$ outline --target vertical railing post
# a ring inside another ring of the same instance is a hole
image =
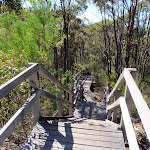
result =
[[[71,105],[69,105],[69,115],[72,115],[73,109],[73,104]],[[73,103],[73,98],[72,94],[69,93],[69,102]]]
[[[62,103],[58,101],[58,116],[62,116],[63,112],[63,108]],[[61,98],[62,98],[62,92],[64,91],[60,90],[57,94],[58,97]]]
[[[33,125],[35,125],[38,121],[41,114],[40,103],[40,98],[37,98],[37,99],[33,105],[32,107],[32,111]],[[38,89],[38,85],[37,72],[33,73],[29,78],[28,77],[30,85],[34,90]],[[29,67],[35,63],[29,63],[28,62],[27,67]]]
[[[73,95],[69,93],[69,101],[70,103],[71,101],[72,105],[69,105],[69,115],[72,115],[73,110]],[[74,89],[74,81],[72,79],[71,88],[72,93]]]
[[[109,102],[109,93],[110,87],[110,83],[107,82],[106,84],[105,91],[106,91],[105,94],[105,99],[106,107],[106,111],[107,111],[107,107]],[[111,111],[105,112],[107,113],[107,119],[110,120],[111,120]]]
[[[131,110],[132,102],[132,97],[129,90],[127,84],[125,90],[125,95],[124,95],[127,105],[129,112],[130,114]],[[130,72],[134,80],[135,80],[136,76],[136,71],[132,71]]]
[[[116,106],[113,110],[112,120],[113,122],[117,122],[117,110],[118,108]],[[114,99],[115,102],[120,96],[120,91],[122,90],[118,89],[115,94]]]
[[[106,84],[105,91],[106,89],[105,95],[106,107],[106,109],[109,102],[109,93],[110,87],[110,83],[107,82]]]
[[[83,93],[84,89],[83,88],[83,84],[81,82],[80,89],[80,99],[82,102],[83,98]]]

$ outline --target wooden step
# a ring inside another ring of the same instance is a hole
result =
[[[97,100],[94,96],[90,90],[90,87],[92,80],[91,76],[88,76],[85,81],[83,86],[84,90],[84,94],[86,101],[82,101],[78,102],[77,106],[74,113],[75,118],[64,119],[66,120],[52,121],[41,121],[37,123],[32,132],[25,143],[22,147],[22,150],[25,149],[39,149],[48,150],[52,149],[54,150],[58,149],[69,150],[119,150],[125,150],[124,142],[122,132],[118,129],[118,125],[109,121],[106,120],[106,113],[105,104]]]
[[[31,135],[28,138],[26,142],[23,146],[22,149],[35,149],[33,148],[42,149],[93,149],[124,149],[124,144],[123,139],[122,132],[118,130],[111,125],[109,127],[109,123],[105,121],[101,121],[97,123],[95,123],[97,122],[92,120],[93,123],[92,126],[90,124],[86,124],[92,121],[87,122],[77,123],[72,124],[67,122],[68,121],[62,122],[53,121],[49,122],[39,122],[34,128]],[[101,123],[101,126],[97,125]],[[95,128],[93,128],[93,125],[95,125]]]

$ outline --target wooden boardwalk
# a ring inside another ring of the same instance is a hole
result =
[[[106,119],[106,114],[105,103],[103,103],[99,102],[90,90],[90,87],[92,80],[91,76],[88,76],[84,82],[83,89],[84,87],[84,100],[77,103],[77,106],[74,113],[74,118],[66,119],[67,120],[51,121],[39,121],[34,128],[31,134],[28,138],[25,143],[21,148],[22,150],[27,149],[37,149],[50,150],[50,149],[54,150],[59,149],[70,150],[74,149],[75,150],[123,150],[125,149],[122,132],[118,129],[118,125],[114,123],[107,120]]]
[[[86,79],[86,81],[83,81],[84,85],[83,83],[84,95],[84,99],[83,101],[79,101],[77,104],[77,106],[75,110],[74,115],[77,118],[83,118],[99,120],[105,120],[107,117],[105,103],[101,102],[97,99],[91,91],[90,88],[92,82],[92,78],[91,76],[87,76]]]

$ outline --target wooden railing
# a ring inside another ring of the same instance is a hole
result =
[[[107,103],[109,103],[109,99],[114,96],[114,101],[111,105],[107,106],[108,119],[114,122],[118,121],[117,120],[117,114],[118,106],[120,106],[121,110],[122,116],[120,124],[121,128],[123,132],[125,142],[127,140],[129,144],[130,150],[135,150],[139,149],[135,133],[131,120],[130,115],[132,103],[132,98],[136,107],[142,123],[144,128],[147,135],[148,140],[150,141],[150,110],[147,105],[141,93],[134,80],[136,75],[136,69],[129,68],[125,68],[121,75],[120,76],[115,86],[111,92],[112,93],[108,94],[109,88],[108,83],[107,86],[106,85],[107,89],[106,95]],[[124,97],[120,97],[120,88],[119,90],[120,85],[125,81],[126,83],[125,92]]]
[[[39,119],[41,115],[40,104],[40,96],[43,96],[49,98],[53,100],[58,101],[58,108],[59,112],[58,115],[62,115],[62,103],[69,105],[69,115],[72,115],[73,109],[73,96],[74,94],[72,90],[66,89],[60,81],[59,81],[47,71],[46,71],[42,65],[35,63],[29,63],[27,66],[28,68],[10,80],[4,84],[0,86],[0,99],[1,99],[6,96],[9,92],[15,88],[25,80],[28,78],[31,86],[34,90],[34,92],[31,97],[28,98],[26,102],[13,116],[3,127],[0,131],[0,145],[2,144],[7,137],[11,134],[14,129],[27,113],[30,109],[32,106],[33,120],[33,124],[35,125]],[[60,88],[60,89],[69,93],[69,101],[62,99],[61,94],[59,94],[63,92],[59,92],[58,95],[58,96],[53,95],[46,91],[39,89],[38,90],[38,86],[37,71],[40,75],[41,74],[52,82]]]
[[[78,72],[72,80],[72,85],[73,85],[72,89],[74,92],[75,97],[74,98],[74,106],[75,106],[78,100],[82,100],[83,92],[83,83],[82,82],[85,77],[83,75],[83,71],[82,70]]]

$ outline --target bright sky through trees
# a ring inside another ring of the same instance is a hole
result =
[[[98,7],[96,7],[96,4],[89,3],[88,6],[87,10],[83,13],[77,16],[77,17],[81,18],[84,22],[84,23],[88,24],[86,23],[95,23],[101,21],[101,19],[102,19],[98,9]]]
[[[101,21],[101,17],[99,11],[97,6],[96,8],[96,4],[90,3],[88,3],[88,7],[86,11],[84,12],[80,12],[82,13],[77,16],[77,17],[81,18],[84,22],[86,24],[91,23],[95,23]],[[27,8],[32,6],[30,4],[29,1],[24,1],[23,7]]]

